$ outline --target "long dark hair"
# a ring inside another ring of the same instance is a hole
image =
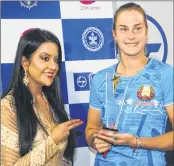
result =
[[[51,86],[47,87],[45,85],[42,89],[47,98],[49,103],[53,109],[55,115],[55,119],[56,123],[68,121],[68,116],[65,110],[61,95],[60,82],[60,73],[62,57],[61,45],[57,37],[52,33],[46,30],[42,30],[37,28],[35,29],[31,29],[26,32],[21,36],[16,53],[16,55],[11,82],[5,92],[3,93],[2,98],[3,98],[11,92],[14,97],[16,109],[18,127],[19,135],[19,141],[20,153],[21,157],[27,154],[31,149],[32,143],[36,135],[37,127],[39,122],[35,114],[33,107],[33,99],[32,95],[28,89],[23,82],[24,70],[21,64],[22,56],[25,56],[29,60],[31,57],[32,53],[36,51],[41,44],[45,42],[53,42],[57,44],[59,53],[59,60],[58,64],[59,66],[59,70],[57,73]],[[64,157],[72,161],[73,163],[73,156],[75,149],[75,140],[74,135],[72,129],[68,138],[68,144],[64,153]]]

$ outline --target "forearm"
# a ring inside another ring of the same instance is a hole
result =
[[[96,148],[94,144],[94,135],[98,133],[98,130],[94,129],[89,129],[88,127],[85,132],[86,136],[86,140],[89,146],[94,149],[96,150]]]
[[[140,140],[141,141],[140,146],[142,148],[153,149],[157,149],[166,151],[169,150],[173,150],[174,148],[174,131],[170,131],[172,132],[169,132],[159,136],[149,138],[145,138],[141,137]]]
[[[92,148],[96,150],[96,148],[94,144],[94,135],[97,135],[101,129],[102,129],[103,125],[101,121],[101,117],[100,112],[99,110],[96,110],[90,107],[88,113],[88,118],[87,125],[85,131],[86,138],[88,145]]]

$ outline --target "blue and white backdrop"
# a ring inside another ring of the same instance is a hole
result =
[[[65,106],[68,113],[74,118],[81,118],[85,123],[85,125],[78,128],[84,133],[87,118],[90,84],[93,76],[96,72],[117,62],[117,51],[112,36],[112,20],[114,12],[120,5],[129,1],[119,1],[66,1],[34,1],[1,1],[1,79],[0,83],[2,84],[1,93],[7,86],[11,76],[15,53],[21,33],[26,29],[39,27],[40,28],[49,30],[56,34],[60,40],[63,52],[63,69],[61,75],[61,85]],[[173,65],[173,2],[171,1],[162,2],[152,1],[142,2],[134,1],[141,5],[146,10],[149,27],[148,56],[157,58],[162,61],[167,62]],[[92,166],[94,161],[94,153],[89,149],[85,140],[85,135],[80,135],[77,140],[77,152],[75,158],[75,166]]]

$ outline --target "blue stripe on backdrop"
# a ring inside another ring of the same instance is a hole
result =
[[[65,55],[65,59],[66,61],[79,60],[88,60],[109,59],[115,59],[114,47],[114,43],[112,35],[112,19],[108,18],[109,19],[62,19],[63,35],[64,41]],[[103,39],[104,40],[104,44],[102,46],[102,44]]]
[[[42,1],[44,2],[39,1],[37,2],[37,6],[35,6],[30,9],[27,8],[23,6],[22,7],[19,1],[2,1],[1,4],[1,10],[2,8],[1,14],[1,18],[4,19],[41,19],[49,19],[60,18],[60,5],[58,1]],[[33,2],[31,1],[30,3],[34,3],[34,0]],[[28,5],[23,3],[27,2],[25,2],[22,3],[25,5]]]
[[[1,65],[0,67],[0,97],[2,94],[2,71],[1,73],[2,69],[1,71]]]
[[[85,135],[84,131],[85,133],[85,130],[87,121],[87,117],[89,104],[87,103],[82,103],[78,104],[69,104],[69,106],[70,116],[74,119],[78,118],[82,120],[84,123],[84,124],[74,129],[79,130],[84,133],[83,135],[77,137],[77,147],[86,147],[88,146],[86,142]]]
[[[3,91],[8,87],[12,74],[13,67],[13,63],[4,63],[6,64],[1,64],[1,68],[2,80],[2,91]]]
[[[62,62],[61,70],[60,77],[61,88],[63,100],[64,102],[64,104],[68,104],[68,99],[67,84],[67,79],[66,75],[65,62]]]
[[[2,91],[3,91],[8,87],[12,74],[13,67],[13,63],[3,63],[5,64],[1,64],[2,81]],[[61,89],[63,98],[64,104],[68,104],[68,100],[67,87],[67,82],[65,68],[65,62],[62,62],[61,75],[60,73]]]

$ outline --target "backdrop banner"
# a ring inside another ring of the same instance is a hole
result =
[[[88,148],[84,135],[87,119],[90,85],[94,74],[98,71],[114,64],[117,62],[117,50],[112,35],[112,30],[113,16],[116,9],[122,4],[129,1],[56,1],[34,1],[1,1],[1,76],[0,89],[2,83],[2,92],[7,86],[11,77],[15,54],[20,36],[26,29],[33,28],[37,28],[46,29],[54,33],[60,40],[63,52],[63,61],[61,75],[61,87],[66,110],[72,118],[79,118],[84,121],[85,124],[76,129],[80,130],[83,134],[77,137],[77,146],[75,160],[75,166],[93,166],[94,162],[95,152]],[[172,64],[173,60],[173,4],[169,1],[164,2],[150,1],[137,2],[146,10],[149,28],[149,38],[147,48],[149,57],[154,57],[162,61]]]

